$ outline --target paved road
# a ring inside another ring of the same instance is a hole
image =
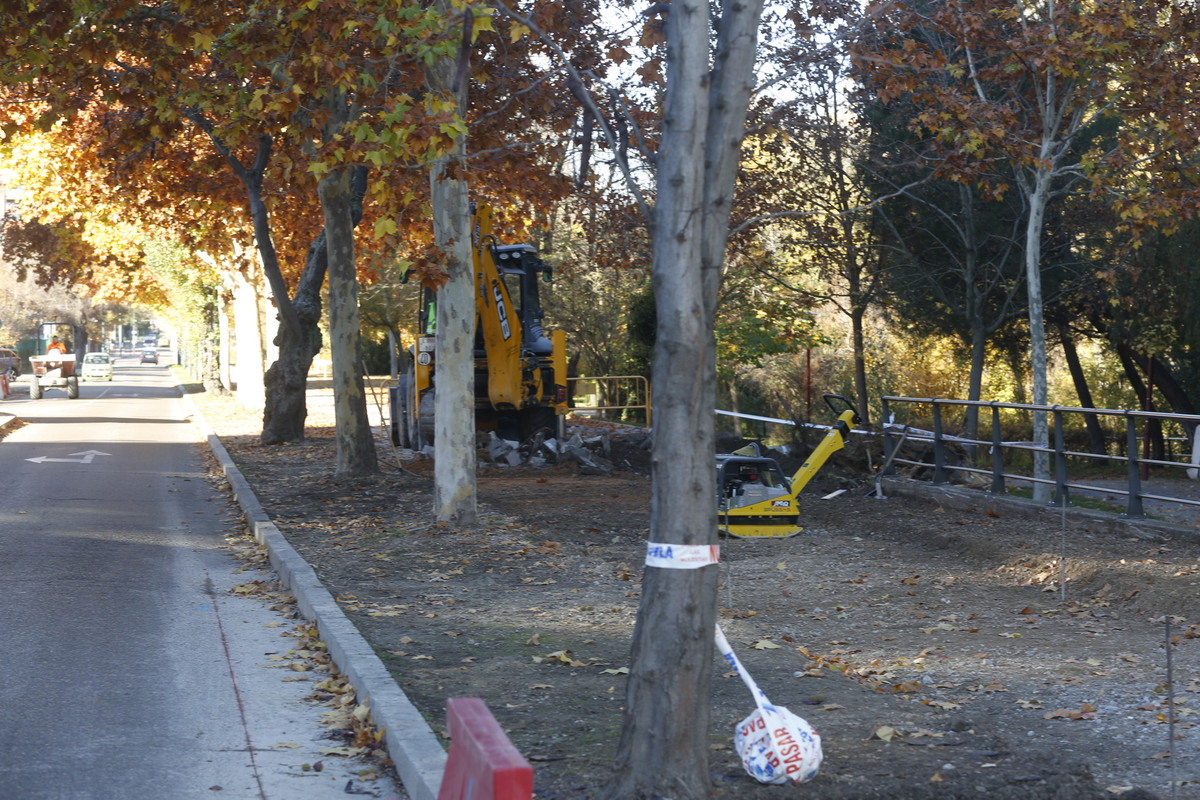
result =
[[[293,640],[279,636],[291,624],[258,600],[230,595],[229,588],[257,576],[234,573],[238,566],[223,545],[232,520],[223,497],[215,494],[201,471],[201,439],[164,366],[141,365],[133,358],[120,361],[113,384],[84,383],[79,400],[68,400],[63,390],[50,390],[42,400],[9,399],[0,410],[25,422],[0,442],[0,736],[0,800],[118,800],[214,798],[257,800],[311,800],[347,796],[346,791],[387,798],[401,794],[389,781],[362,783],[355,773],[363,765],[319,752],[341,743],[322,740],[321,709],[303,702],[308,683],[282,681],[287,673],[269,655],[287,652]],[[321,760],[322,772],[303,770]]]

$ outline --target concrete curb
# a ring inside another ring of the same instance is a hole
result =
[[[370,705],[372,722],[385,732],[386,745],[401,781],[412,800],[436,800],[448,756],[429,725],[394,680],[381,660],[320,581],[313,569],[288,542],[266,513],[244,477],[194,404],[185,394],[184,399],[192,409],[192,419],[201,429],[258,541],[267,548],[270,561],[284,583],[295,595],[301,613],[316,625],[335,663],[355,688],[359,701]]]
[[[962,510],[979,510],[1046,518],[1047,523],[1060,524],[1063,516],[1061,507],[1045,506],[1023,498],[992,494],[982,490],[950,485],[936,485],[921,481],[897,477],[883,477],[882,486],[884,496],[905,496],[934,501],[946,507]],[[1074,527],[1080,526],[1114,535],[1134,536],[1141,539],[1162,541],[1173,540],[1200,543],[1200,531],[1189,526],[1145,518],[1135,519],[1088,509],[1069,507],[1065,519]]]

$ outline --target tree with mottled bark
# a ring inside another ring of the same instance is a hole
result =
[[[658,317],[653,365],[655,438],[652,459],[651,542],[674,545],[715,545],[717,532],[713,479],[713,413],[716,387],[714,315],[728,231],[731,204],[754,73],[758,25],[762,7],[760,2],[721,2],[717,7],[715,39],[710,28],[709,3],[675,0],[666,13],[666,91],[653,216],[653,279]],[[698,800],[710,795],[708,767],[713,636],[716,617],[717,566],[694,569],[646,568],[632,646],[625,715],[616,760],[616,774],[605,795],[615,799],[672,797],[678,800]]]
[[[433,510],[436,520],[462,527],[473,526],[477,520],[475,469],[474,344],[477,321],[473,262],[470,204],[465,176],[466,136],[461,133],[430,166],[429,180],[435,242],[444,256],[442,265],[446,278],[439,288],[436,315],[437,384],[434,390],[434,483]],[[468,12],[461,20],[461,41],[457,53],[444,55],[425,70],[431,93],[460,121],[466,114],[468,69],[473,20]],[[436,0],[439,10],[449,18],[450,5],[446,0]]]

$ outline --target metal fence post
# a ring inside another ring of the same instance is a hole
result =
[[[896,446],[892,438],[890,426],[892,421],[888,402],[886,398],[881,400],[882,410],[882,419],[884,423],[882,430],[884,464],[887,465],[882,474],[895,474],[895,468],[891,466],[893,459]]]
[[[992,481],[990,492],[994,494],[1006,494],[1003,468],[1004,470],[999,409],[992,403],[991,407],[992,415]]]
[[[1061,507],[1070,505],[1067,483],[1067,476],[1065,450],[1065,440],[1063,426],[1063,412],[1056,406],[1053,411],[1055,430],[1054,446],[1055,450],[1055,494],[1051,501],[1051,505]]]
[[[948,482],[945,467],[945,457],[943,441],[943,433],[941,409],[938,403],[937,399],[933,399],[934,449],[934,470],[932,484],[944,484]]]
[[[1125,415],[1127,426],[1127,469],[1128,491],[1127,505],[1124,516],[1141,518],[1145,517],[1141,496],[1141,480],[1138,455],[1139,446],[1134,418],[1126,410]]]

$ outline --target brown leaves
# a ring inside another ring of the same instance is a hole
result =
[[[1079,709],[1061,708],[1044,714],[1043,718],[1049,720],[1056,719],[1079,720],[1094,720],[1097,710],[1091,703],[1083,702]]]
[[[560,650],[544,655],[537,655],[533,656],[533,662],[538,663],[565,665],[573,667],[583,667],[588,666],[588,663],[575,658],[573,654],[570,650]]]

